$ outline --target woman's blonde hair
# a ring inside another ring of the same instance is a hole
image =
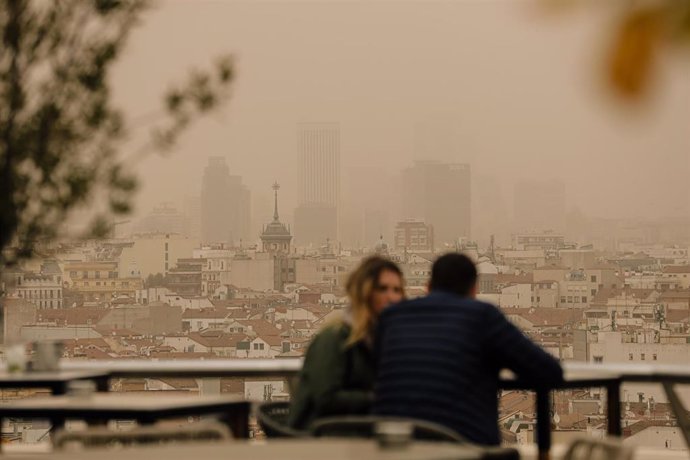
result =
[[[379,256],[370,256],[362,261],[358,267],[350,275],[346,284],[346,290],[351,303],[352,323],[351,331],[346,345],[351,345],[366,338],[370,334],[376,320],[376,316],[371,305],[371,298],[379,280],[381,273],[385,271],[391,271],[400,277],[404,295],[404,279],[402,271],[393,261]]]

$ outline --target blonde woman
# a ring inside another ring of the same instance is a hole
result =
[[[350,276],[346,286],[351,305],[344,317],[324,327],[313,339],[306,354],[297,389],[292,399],[289,422],[291,427],[306,430],[315,419],[325,416],[368,413],[372,399],[375,373],[372,351],[374,325],[379,314],[386,307],[404,299],[403,274],[398,266],[389,260],[375,255],[364,260]]]

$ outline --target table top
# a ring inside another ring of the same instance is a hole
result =
[[[126,452],[126,457],[130,460],[148,460],[152,458],[164,458],[168,460],[187,460],[191,458],[202,458],[208,460],[226,460],[230,458],[234,460],[322,460],[326,458],[332,460],[480,460],[491,449],[447,443],[414,442],[400,450],[380,449],[375,441],[365,440],[339,440],[322,438],[310,440],[273,440],[266,442],[236,442],[177,444],[173,446],[143,447],[133,447],[122,450],[99,450],[95,449],[79,452],[51,453],[51,460],[121,460]],[[46,457],[22,455],[22,459],[31,460],[43,459]]]
[[[46,385],[50,384],[63,383],[75,380],[95,379],[107,377],[111,374],[103,370],[88,370],[67,370],[49,371],[31,372],[9,373],[6,370],[0,371],[0,387],[8,387],[19,386],[23,387],[30,386]]]
[[[576,368],[568,366],[564,366],[564,380],[554,388],[557,389],[575,388],[604,386],[610,383],[618,383],[621,379],[621,373],[608,368],[594,369],[590,367]],[[499,386],[504,389],[522,389],[529,390],[535,387],[534,383],[525,382],[515,378],[514,374],[507,370],[503,370],[500,375],[501,382]]]
[[[299,357],[287,359],[222,359],[200,360],[162,360],[77,361],[61,360],[61,368],[65,371],[105,372],[114,377],[139,377],[146,378],[167,377],[192,378],[215,377],[292,377],[298,374],[302,366],[302,361]],[[566,381],[560,388],[582,386],[589,382],[603,380],[612,381],[616,378],[625,381],[648,381],[670,379],[680,382],[690,383],[690,366],[650,364],[614,363],[589,363],[568,361],[563,363]],[[514,387],[514,378],[502,373],[502,386]]]
[[[247,359],[173,360],[129,360],[107,361],[77,361],[61,360],[61,369],[78,371],[95,369],[107,372],[113,377],[140,377],[144,378],[167,377],[190,378],[213,377],[289,377],[296,376],[302,368],[302,359]]]
[[[655,381],[672,380],[678,383],[690,383],[690,365],[651,364],[613,363],[602,363],[598,364],[575,362],[569,362],[564,365],[565,370],[577,373],[581,373],[585,372],[605,374],[608,373],[617,373],[622,381]]]
[[[136,418],[144,416],[165,417],[192,415],[206,413],[230,411],[234,409],[249,409],[251,403],[240,397],[230,396],[165,395],[160,392],[149,392],[152,394],[143,394],[131,395],[124,393],[93,393],[83,396],[59,396],[23,399],[0,405],[0,415],[4,416],[39,417],[46,417],[57,416],[68,418]]]
[[[564,372],[564,381],[553,389],[605,386],[610,383],[614,384],[624,382],[661,382],[667,380],[679,383],[690,383],[690,366],[653,364],[606,363],[597,364],[576,362],[564,362],[563,366]],[[512,389],[531,389],[535,385],[519,381],[510,371],[504,370],[501,374],[501,388]]]

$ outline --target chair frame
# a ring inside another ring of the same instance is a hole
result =
[[[413,428],[413,438],[418,439],[462,443],[468,443],[468,440],[453,430],[432,422],[417,419],[401,417],[375,416],[341,416],[339,417],[330,417],[317,419],[310,427],[310,431],[315,437],[330,436],[334,436],[327,431],[339,425],[354,429],[359,429],[370,432],[366,437],[375,437],[375,427],[377,423],[386,422],[404,422],[411,423]],[[343,437],[362,437],[355,434]]]
[[[152,425],[148,426],[141,426],[125,431],[118,431],[103,427],[90,427],[84,430],[74,431],[68,431],[63,428],[56,431],[53,437],[53,445],[56,450],[66,449],[72,443],[76,443],[85,448],[119,445],[132,445],[171,442],[206,442],[211,440],[221,442],[226,442],[232,440],[232,434],[227,426],[219,422],[211,421],[203,421],[179,427],[173,427]]]
[[[257,410],[257,420],[260,426],[266,434],[267,438],[301,438],[311,436],[310,432],[295,429],[287,425],[287,423],[278,420],[268,412],[273,409],[283,410],[286,414],[289,412],[290,402],[281,401],[279,402],[267,402],[260,404]]]

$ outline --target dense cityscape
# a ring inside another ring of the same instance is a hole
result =
[[[257,234],[251,235],[250,193],[239,176],[232,176],[223,158],[209,157],[200,197],[183,214],[170,204],[159,207],[133,225],[126,236],[115,221],[112,239],[56,242],[41,246],[38,257],[2,273],[6,294],[4,313],[4,340],[6,344],[52,339],[65,341],[68,360],[301,358],[314,334],[349,305],[343,286],[348,273],[368,254],[384,255],[399,264],[405,276],[407,297],[424,296],[432,262],[441,253],[457,250],[473,258],[480,274],[478,298],[496,304],[523,332],[563,362],[686,364],[690,358],[690,263],[687,239],[682,238],[683,223],[609,221],[605,240],[601,233],[586,235],[567,223],[564,211],[565,191],[558,182],[521,183],[515,194],[516,230],[508,244],[498,244],[491,235],[487,246],[479,246],[470,236],[470,166],[421,161],[403,171],[406,192],[401,196],[403,217],[391,227],[376,212],[366,212],[361,234],[366,246],[346,247],[339,237],[339,126],[332,124],[300,125],[301,204],[294,211],[294,228],[283,223],[279,183],[267,184],[273,191],[272,217]],[[637,384],[624,387],[624,436],[634,443],[667,448],[684,447],[660,386]],[[602,435],[605,431],[605,391],[596,388],[555,393],[552,412],[556,440],[584,432]],[[503,391],[499,421],[504,442],[526,444],[534,442],[534,400],[528,392]],[[284,400],[289,397],[285,381],[221,380],[220,391],[260,400]],[[184,379],[128,379],[113,385],[117,391],[163,390],[200,393],[197,382]],[[22,437],[22,426],[6,430]],[[24,437],[30,441],[30,427],[25,427]],[[15,394],[5,389],[4,398]]]
[[[690,0],[603,2],[548,0],[470,1],[387,1],[86,0],[63,2],[0,0],[0,450],[3,454],[73,460],[151,457],[220,459],[343,460],[407,459],[646,460],[686,458],[690,444],[690,139],[687,133],[690,98],[688,49],[690,33]]]

